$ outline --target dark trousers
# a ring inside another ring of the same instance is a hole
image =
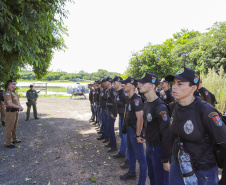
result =
[[[150,146],[147,142],[146,144],[146,156],[148,171],[148,175],[150,180],[150,184],[161,185],[169,185],[169,172],[164,171],[163,166],[162,162],[161,164],[162,152],[162,147],[156,147]]]
[[[102,136],[105,138],[109,138],[110,137],[108,132],[107,131],[107,121],[108,123],[107,119],[106,108],[102,108],[102,129],[103,127],[102,132]]]
[[[110,112],[111,113],[109,109],[107,109],[107,114],[108,112],[107,118],[108,122],[107,123],[107,131],[109,134],[110,140],[110,142],[113,148],[114,147],[116,146],[116,138],[114,129],[115,119],[110,116]],[[116,117],[117,113],[114,113],[114,117]]]
[[[95,113],[94,108],[94,104],[91,103],[90,106],[91,106],[91,110],[92,114],[91,119],[93,122],[95,119]]]

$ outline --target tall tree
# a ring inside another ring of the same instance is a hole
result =
[[[63,24],[63,19],[67,17],[67,12],[64,8],[66,2],[70,2],[73,0],[1,0],[0,3],[0,72],[0,82],[4,82],[9,79],[13,79],[15,80],[19,78],[19,69],[20,69],[27,65],[32,65],[38,79],[42,78],[46,74],[52,58],[54,50],[60,50],[65,48],[63,34],[67,34],[67,30]]]

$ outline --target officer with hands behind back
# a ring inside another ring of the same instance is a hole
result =
[[[156,93],[156,89],[159,83],[158,77],[154,74],[146,73],[144,77],[140,79],[137,79],[139,88],[141,93],[144,93],[144,95],[147,99],[144,106],[143,111],[144,126],[146,143],[146,157],[148,169],[148,175],[150,180],[150,184],[159,185],[169,185],[169,175],[170,167],[169,163],[170,153],[169,154],[170,148],[169,142],[170,140],[170,129],[169,131],[170,119],[168,110],[164,102],[158,97]]]
[[[34,90],[34,86],[32,85],[30,85],[30,90],[27,91],[26,96],[28,101],[27,104],[27,110],[26,117],[27,115],[26,121],[28,121],[30,117],[30,111],[32,105],[33,107],[33,114],[35,119],[38,119],[37,114],[37,108],[36,104],[37,104],[36,102],[38,98],[38,94],[36,90]]]
[[[209,104],[194,96],[193,95],[199,85],[200,76],[194,71],[186,67],[182,67],[175,75],[169,75],[164,78],[168,81],[173,81],[172,91],[174,96],[177,101],[171,105],[171,122],[170,126],[172,139],[172,157],[170,169],[170,184],[175,185],[193,184],[204,185],[218,185],[218,168],[216,162],[216,157],[214,150],[215,143],[219,145],[223,154],[224,159],[226,159],[226,127],[221,118],[217,110]],[[220,180],[219,184],[226,184],[226,178],[225,169],[226,162],[225,162],[221,180]]]
[[[125,122],[127,125],[127,142],[129,154],[129,171],[125,174],[120,176],[120,179],[124,180],[131,179],[135,179],[136,177],[136,161],[137,159],[140,167],[139,181],[138,185],[145,185],[145,183],[147,175],[147,165],[145,156],[143,143],[146,141],[142,138],[143,120],[143,104],[141,99],[135,92],[137,85],[138,85],[134,78],[130,77],[129,77],[125,80],[121,81],[124,86],[124,91],[128,94],[128,98],[126,103]]]
[[[17,140],[16,131],[17,126],[19,117],[19,111],[23,111],[23,107],[21,105],[19,101],[19,97],[15,90],[16,88],[16,84],[14,80],[8,80],[7,83],[7,90],[3,93],[3,97],[5,101],[6,107],[6,126],[5,131],[6,141],[5,146],[9,148],[13,148],[17,147],[14,145],[17,143],[21,143],[21,141],[19,140]]]

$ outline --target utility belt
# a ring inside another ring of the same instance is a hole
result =
[[[193,165],[194,170],[208,170],[216,166],[216,163],[207,163],[203,164],[194,162]]]
[[[111,110],[113,107],[113,103],[106,103],[106,105],[107,109]]]
[[[14,108],[6,107],[6,112],[18,112],[20,110],[18,108]]]
[[[204,164],[196,162],[192,162],[192,166],[194,170],[208,170],[216,166],[216,163],[204,163]],[[179,164],[178,158],[176,158],[176,162]]]

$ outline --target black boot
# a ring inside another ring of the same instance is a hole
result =
[[[109,148],[113,146],[112,145],[109,141],[109,143],[104,146],[107,147]]]
[[[2,126],[6,126],[5,121],[2,121]]]
[[[135,179],[136,179],[136,172],[131,172],[129,171],[125,174],[120,176],[121,181],[122,180]]]
[[[123,154],[119,152],[111,157],[116,158],[125,158],[126,157],[125,154]]]
[[[109,138],[107,138],[103,140],[103,143],[105,143],[109,142]]]
[[[108,149],[109,154],[111,152],[117,151],[117,146],[115,146]]]
[[[124,169],[129,168],[129,161],[127,160],[123,163],[125,164],[120,165],[120,168]]]

